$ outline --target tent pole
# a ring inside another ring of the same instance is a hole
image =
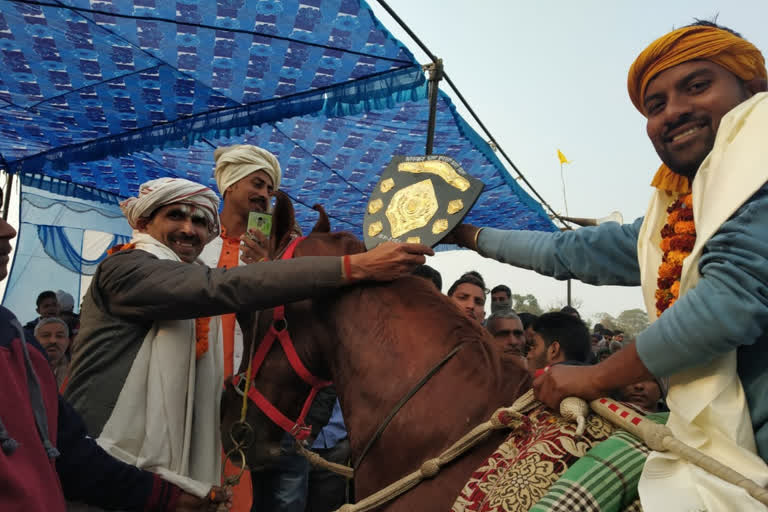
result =
[[[13,183],[13,174],[7,172],[7,177],[6,182],[3,203],[2,218],[7,221],[10,207],[11,191]]]
[[[425,154],[430,156],[433,152],[433,147],[435,131],[437,101],[439,89],[439,82],[443,76],[443,66],[442,59],[437,58],[434,63],[425,65],[424,69],[429,72],[428,90],[429,100],[429,117],[427,131],[427,136]]]

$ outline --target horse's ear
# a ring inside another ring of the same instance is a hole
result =
[[[326,212],[323,207],[319,204],[313,205],[313,209],[317,211],[319,215],[318,219],[311,232],[312,233],[326,233],[330,232],[330,222]]]
[[[295,224],[295,211],[291,200],[286,194],[279,190],[275,194],[276,199],[274,208],[272,214],[272,228],[270,236],[270,260],[290,240],[290,235]]]

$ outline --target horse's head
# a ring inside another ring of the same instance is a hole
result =
[[[285,305],[285,322],[275,321],[275,310],[265,311],[258,315],[258,322],[240,321],[244,328],[244,354],[238,373],[241,378],[237,386],[232,380],[226,384],[222,400],[222,437],[226,451],[233,449],[232,427],[240,420],[246,372],[250,361],[249,353],[257,354],[268,333],[284,332],[288,334],[301,363],[311,375],[321,380],[330,380],[329,364],[320,348],[333,338],[323,319],[323,310],[328,301],[307,300]],[[290,422],[296,422],[313,387],[295,371],[281,344],[280,334],[268,350],[258,371],[252,378],[251,386],[255,390]],[[285,428],[277,425],[253,400],[248,399],[246,421],[253,430],[253,439],[248,448],[246,456],[251,470],[269,466],[275,462],[280,453],[280,441],[286,435]],[[364,251],[364,245],[352,234],[343,232],[331,233],[328,216],[320,205],[312,207],[319,212],[319,219],[310,234],[298,242],[294,249],[294,257],[313,256],[340,256]],[[270,257],[279,259],[300,232],[295,222],[293,207],[288,197],[279,192],[273,214],[273,229],[270,239]]]

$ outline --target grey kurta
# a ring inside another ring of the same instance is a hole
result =
[[[144,338],[155,320],[191,319],[235,312],[246,313],[317,296],[334,290],[342,285],[341,262],[339,257],[307,257],[284,261],[264,262],[231,269],[212,269],[201,265],[162,260],[142,250],[125,250],[110,256],[99,265],[83,301],[81,313],[81,326],[72,354],[70,379],[64,396],[84,418],[90,436],[97,438],[110,415]]]

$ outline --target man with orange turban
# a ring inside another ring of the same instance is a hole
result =
[[[614,223],[559,233],[506,231],[462,225],[453,230],[453,241],[495,259],[561,279],[575,278],[591,284],[641,285],[652,324],[631,345],[591,368],[557,365],[533,382],[537,397],[553,408],[566,396],[579,396],[588,400],[608,395],[611,390],[653,377],[670,379],[668,426],[676,437],[764,486],[768,483],[768,378],[768,146],[768,101],[765,60],[759,50],[738,34],[709,22],[698,22],[660,37],[639,55],[629,70],[628,87],[631,101],[647,120],[647,133],[663,164],[651,183],[655,188],[647,214],[628,226]],[[653,453],[647,461],[639,488],[645,510],[765,510],[744,491],[669,455]]]

